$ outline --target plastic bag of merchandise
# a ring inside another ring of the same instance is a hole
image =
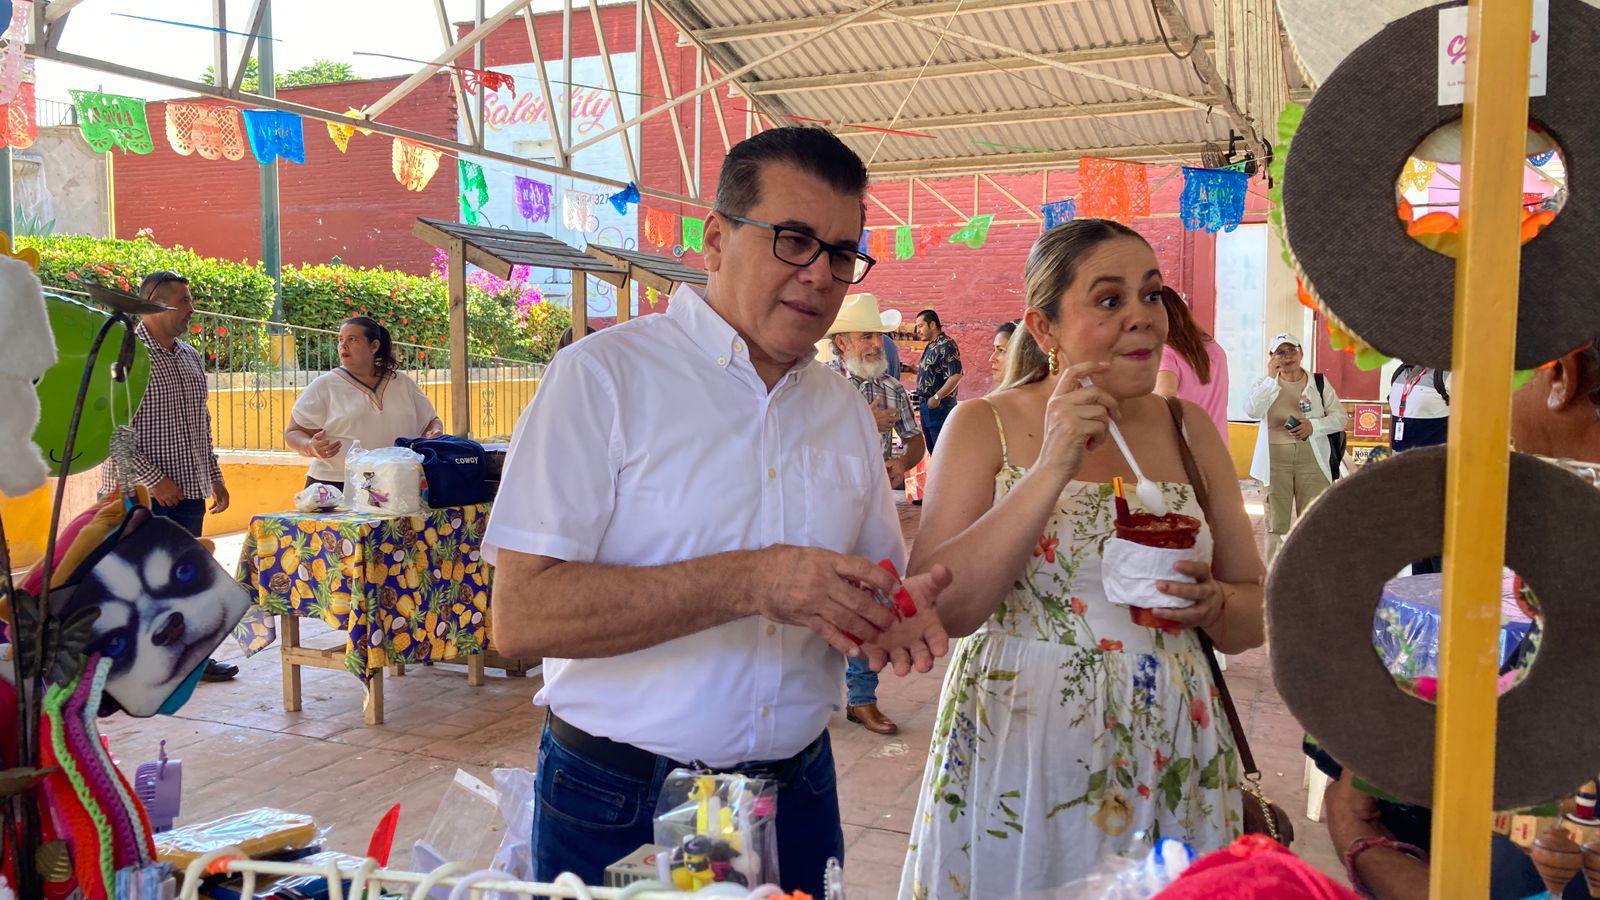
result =
[[[353,509],[360,512],[390,516],[411,515],[422,512],[425,508],[422,496],[422,458],[407,448],[389,447],[367,450],[356,441],[350,449],[345,466],[346,489]]]
[[[1146,853],[1134,856],[1122,856],[1108,850],[1103,852],[1094,872],[1083,878],[1053,889],[1023,894],[1017,900],[1148,900],[1172,884],[1194,860],[1194,852],[1183,842],[1165,837]],[[1144,848],[1143,843],[1135,843],[1135,850]]]
[[[776,786],[762,779],[736,774],[713,774],[678,768],[667,777],[658,802],[654,830],[654,843],[671,851],[657,855],[661,881],[684,891],[695,891],[715,883],[731,883],[747,887],[779,883],[776,825]]]
[[[344,503],[343,493],[339,488],[320,483],[313,483],[297,494],[294,499],[296,510],[303,512],[329,512]]]
[[[537,799],[534,772],[519,768],[498,768],[493,773],[501,819],[505,830],[503,839],[493,859],[492,868],[528,881],[533,881],[532,828]]]
[[[502,839],[508,836],[498,808],[499,796],[496,790],[469,773],[459,769],[447,787],[425,832],[413,845],[410,870],[427,873],[448,861],[460,862],[469,872],[489,868]],[[435,900],[448,900],[451,888],[436,888],[428,895]],[[531,838],[531,826],[523,840]]]

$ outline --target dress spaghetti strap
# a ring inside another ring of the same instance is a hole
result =
[[[990,407],[996,423],[1002,457],[1002,469],[1010,467],[1007,444],[1002,420],[998,408],[986,398],[982,401]]]

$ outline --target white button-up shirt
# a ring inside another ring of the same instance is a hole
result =
[[[808,545],[905,565],[904,545],[871,413],[848,382],[809,358],[798,364],[769,392],[751,362],[745,343],[693,288],[680,287],[667,312],[611,327],[561,350],[517,426],[483,548],[490,563],[500,550],[608,565],[651,566],[778,544]],[[717,767],[791,757],[816,739],[841,701],[844,659],[813,631],[751,616],[612,659],[544,660],[545,686],[534,700],[583,730],[681,761],[702,761]]]

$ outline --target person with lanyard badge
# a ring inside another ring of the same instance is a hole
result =
[[[388,329],[368,317],[352,317],[341,325],[337,341],[341,365],[311,382],[296,402],[283,438],[290,449],[312,459],[305,484],[322,483],[344,490],[344,458],[353,442],[368,450],[392,446],[397,438],[441,436],[444,428],[428,398],[411,378],[400,371]]]
[[[1437,369],[1403,363],[1392,378],[1389,396],[1392,420],[1391,447],[1396,452],[1443,444],[1448,439],[1450,373]],[[1412,563],[1411,574],[1416,575],[1442,572],[1442,557],[1435,556]]]
[[[1391,446],[1395,452],[1446,443],[1448,433],[1450,372],[1403,363],[1392,379],[1390,394],[1392,421]]]

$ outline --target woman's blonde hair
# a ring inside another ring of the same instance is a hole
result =
[[[1069,221],[1044,232],[1031,248],[1024,270],[1024,293],[1027,307],[1039,310],[1051,323],[1059,319],[1061,298],[1076,278],[1079,264],[1084,256],[1103,243],[1117,238],[1130,237],[1145,241],[1140,234],[1128,226],[1107,219],[1083,219]],[[1017,329],[1008,346],[1004,378],[996,391],[1005,390],[1040,381],[1048,374],[1049,359],[1025,324]]]

